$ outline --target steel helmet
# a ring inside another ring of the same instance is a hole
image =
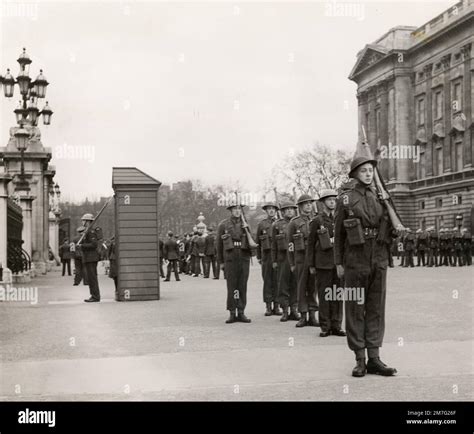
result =
[[[89,221],[93,221],[94,219],[93,215],[91,213],[87,213],[82,216],[81,220]]]
[[[307,194],[303,194],[298,198],[297,205],[299,205],[305,202],[313,202],[316,200],[311,197],[311,196]]]
[[[350,167],[349,177],[354,177],[354,173],[357,168],[362,165],[369,162],[370,163],[375,167],[377,166],[377,161],[368,157],[364,156],[359,156],[361,157],[355,157],[352,161]]]
[[[325,199],[329,197],[337,197],[338,195],[336,191],[332,189],[323,189],[320,194],[319,201],[323,201]]]
[[[265,208],[273,207],[278,210],[279,208],[277,204],[273,202],[269,202],[265,203],[262,207],[263,210],[267,209]]]
[[[283,202],[285,203],[281,204],[280,209],[283,210],[288,208],[292,208],[296,209],[297,207],[298,206],[291,202]]]

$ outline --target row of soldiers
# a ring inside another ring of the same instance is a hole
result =
[[[467,266],[472,265],[472,238],[467,228],[460,229],[452,228],[441,228],[437,233],[434,227],[430,227],[423,231],[419,228],[414,234],[409,228],[405,235],[399,237],[395,242],[394,247],[397,257],[401,259],[400,265],[404,267],[415,267],[414,258],[417,258],[417,266],[426,266],[430,267],[447,266]]]
[[[171,274],[174,273],[176,281],[180,281],[179,274],[191,275],[198,278],[201,274],[204,278],[210,278],[211,269],[212,269],[213,279],[219,279],[219,268],[217,264],[216,243],[214,229],[211,225],[205,234],[205,225],[199,225],[193,233],[188,233],[181,237],[174,235],[172,231],[167,232],[167,238],[164,242],[160,239],[160,274],[164,281],[170,281]],[[165,277],[163,265],[166,260],[167,266],[167,272]]]

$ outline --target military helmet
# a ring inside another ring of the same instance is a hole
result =
[[[337,197],[338,195],[336,191],[332,189],[323,189],[320,194],[319,201],[323,201],[325,199],[329,197]]]
[[[235,207],[243,207],[246,205],[240,204],[236,203],[238,202],[233,201],[231,202],[230,202],[228,206],[226,208],[229,210]]]
[[[87,213],[82,216],[81,220],[89,221],[93,221],[94,219],[93,215],[91,213]]]
[[[349,177],[352,178],[354,177],[356,169],[360,166],[364,164],[369,162],[370,163],[375,167],[377,166],[377,161],[368,157],[364,156],[359,156],[361,157],[355,157],[352,161],[350,167]]]
[[[305,202],[313,202],[316,200],[311,197],[311,196],[307,194],[303,194],[298,198],[297,205],[299,205]]]
[[[273,207],[278,210],[279,208],[277,204],[273,202],[268,202],[266,203],[262,206],[263,211],[264,210],[265,210],[270,207]]]
[[[213,226],[209,226],[207,229],[209,233],[210,232],[214,231],[214,230]]]
[[[81,226],[77,228],[77,232],[80,233],[84,232],[85,228],[84,226]]]
[[[169,236],[173,236],[173,232],[172,231],[168,231],[167,234]]]
[[[420,228],[418,229],[417,229],[416,233],[422,233],[422,229]]]
[[[292,208],[296,209],[297,207],[298,206],[291,202],[285,202],[280,205],[280,209],[283,210],[288,208]]]

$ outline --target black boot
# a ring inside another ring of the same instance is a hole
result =
[[[301,318],[300,314],[297,311],[297,309],[292,307],[290,310],[289,320],[299,321]]]
[[[352,372],[352,376],[357,377],[361,377],[365,376],[367,368],[366,365],[366,359],[364,358],[360,358],[362,359],[357,359],[357,363],[355,367],[353,368]]]
[[[287,306],[283,306],[283,310],[282,317],[280,319],[281,322],[287,322],[289,318],[288,309],[288,307]]]
[[[248,317],[247,318],[243,311],[239,311],[237,319],[237,321],[245,323],[250,323],[251,321]]]
[[[230,311],[230,315],[228,319],[226,321],[227,324],[235,323],[237,320],[236,316],[235,311]]]
[[[305,312],[301,312],[301,317],[299,321],[297,322],[295,326],[299,328],[302,327],[304,327],[308,325],[307,318],[307,313]]]
[[[272,306],[271,301],[270,303],[266,303],[266,307],[265,316],[271,316],[273,314],[272,310]]]
[[[278,303],[274,302],[273,305],[273,312],[272,310],[273,315],[280,316],[282,315],[282,311],[280,310],[279,305]]]
[[[309,326],[318,327],[320,326],[320,323],[316,320],[315,311],[310,311],[309,313],[309,317],[308,324]]]
[[[397,370],[394,368],[389,367],[382,362],[379,357],[375,357],[377,358],[369,358],[367,365],[367,373],[385,376],[392,376],[396,374]]]

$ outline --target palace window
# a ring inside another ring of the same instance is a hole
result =
[[[436,208],[441,208],[443,204],[442,198],[436,198],[435,204],[436,202]]]
[[[455,166],[454,171],[459,171],[463,169],[463,148],[462,143],[463,142],[459,141],[455,143],[455,158],[454,163],[455,161]]]
[[[425,202],[424,200],[420,200],[419,203],[419,209],[421,210],[425,209]]]
[[[442,175],[443,173],[443,159],[442,146],[438,146],[435,150],[435,161],[436,175]]]
[[[458,112],[462,110],[462,84],[460,81],[453,84],[452,93],[452,111],[454,112]]]
[[[417,112],[416,117],[418,125],[424,125],[425,121],[425,100],[424,98],[420,98],[419,100],[418,98],[417,108]]]
[[[439,90],[435,92],[433,100],[433,107],[434,119],[437,120],[442,118],[443,116],[443,95],[442,90]]]
[[[424,179],[426,176],[426,160],[425,158],[424,145],[423,148],[421,152],[420,153],[420,157],[418,165],[419,170],[418,177],[419,175],[419,179]]]

